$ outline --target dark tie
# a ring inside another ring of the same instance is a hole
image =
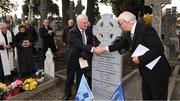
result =
[[[83,44],[86,44],[85,39],[85,31],[82,31],[81,35],[82,33],[82,38]]]
[[[132,48],[133,42],[133,35],[130,33],[129,32],[128,39],[129,43]]]
[[[8,43],[7,34],[3,32],[2,31],[3,37],[4,35],[6,45],[8,45]]]

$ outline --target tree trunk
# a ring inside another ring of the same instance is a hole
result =
[[[86,14],[88,17],[90,23],[93,24],[94,24],[95,18],[94,10],[95,6],[94,8],[95,4],[95,1],[93,0],[87,0],[87,9]]]
[[[69,6],[70,0],[62,0],[62,28],[64,28],[67,24],[69,18],[67,12],[67,10]]]

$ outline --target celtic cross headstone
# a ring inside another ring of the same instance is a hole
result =
[[[93,56],[92,63],[92,91],[95,98],[95,100],[109,100],[112,95],[114,92],[117,86],[121,81],[122,75],[122,55],[119,54],[118,51],[114,51],[116,52],[109,52],[98,55],[94,54]],[[122,31],[119,26],[118,21],[114,19],[112,15],[108,14],[104,14],[98,22],[93,27],[93,33],[101,43],[100,44],[101,47],[107,46],[112,44],[113,41],[119,36],[121,36]]]

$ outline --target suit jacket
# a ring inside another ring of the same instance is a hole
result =
[[[48,33],[49,30],[52,30],[52,28],[48,26],[48,28],[47,30],[44,26],[40,28],[39,31],[40,37],[42,38],[43,46],[48,46],[54,44],[54,39],[55,33],[53,32],[51,37]]]
[[[128,33],[125,38],[118,43],[117,43],[113,45],[109,46],[109,50],[112,51],[123,48],[129,46],[131,46],[132,50],[133,53],[134,51],[139,44],[141,44],[145,46],[151,50],[147,51],[144,55],[138,57],[140,64],[138,65],[140,72],[141,75],[143,79],[144,80],[151,83],[151,82],[155,82],[161,80],[168,79],[171,73],[170,67],[168,62],[164,54],[164,48],[162,43],[159,37],[158,36],[157,32],[155,30],[152,26],[140,23],[137,23],[136,27],[135,28],[134,36],[132,41],[130,41],[130,36]],[[152,70],[148,69],[145,65],[149,63],[153,60],[159,56],[161,56],[161,58],[160,59]]]
[[[67,60],[66,58],[67,63],[70,62],[78,62],[80,57],[81,57],[89,61],[91,61],[92,55],[91,50],[93,46],[92,32],[91,30],[87,30],[85,31],[87,39],[87,44],[85,45],[83,44],[82,37],[81,33],[78,27],[76,27],[72,28],[69,32],[68,41],[68,49]]]

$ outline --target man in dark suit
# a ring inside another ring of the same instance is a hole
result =
[[[83,59],[87,60],[89,67],[85,67],[90,69],[91,65],[92,53],[94,50],[93,44],[92,33],[89,29],[88,31],[88,17],[85,15],[78,15],[76,19],[77,25],[69,31],[68,42],[68,53],[66,58],[67,70],[67,77],[65,87],[65,93],[64,100],[68,100],[71,95],[71,92],[74,80],[75,72],[76,74],[76,90],[78,89],[82,75],[83,71],[80,67],[79,60],[79,58],[83,58]]]
[[[67,26],[64,28],[62,35],[62,40],[63,46],[67,46],[68,36],[69,30],[74,27],[74,20],[73,19],[69,19],[68,22]]]
[[[49,25],[49,20],[45,19],[43,21],[43,25],[39,30],[40,37],[42,38],[43,49],[44,55],[48,49],[49,47],[54,55],[55,54],[57,50],[55,44],[55,39],[54,41],[55,34],[53,30]]]
[[[145,53],[144,55],[132,57],[132,62],[138,65],[140,73],[142,77],[142,92],[143,100],[165,100],[167,99],[168,89],[168,81],[171,74],[170,67],[168,62],[164,54],[164,48],[162,43],[157,33],[153,27],[149,25],[143,24],[136,21],[136,19],[135,15],[127,11],[125,11],[119,15],[118,19],[120,26],[124,32],[128,32],[123,35],[125,35],[124,39],[120,40],[120,42],[116,42],[112,45],[109,46],[105,48],[100,48],[99,46],[98,52],[99,54],[105,51],[113,51],[121,49],[130,46],[133,52],[139,44],[141,44],[146,47],[150,49],[150,50]],[[152,70],[151,70],[145,66],[155,59],[160,56],[161,56],[160,60],[157,63],[153,68]]]

